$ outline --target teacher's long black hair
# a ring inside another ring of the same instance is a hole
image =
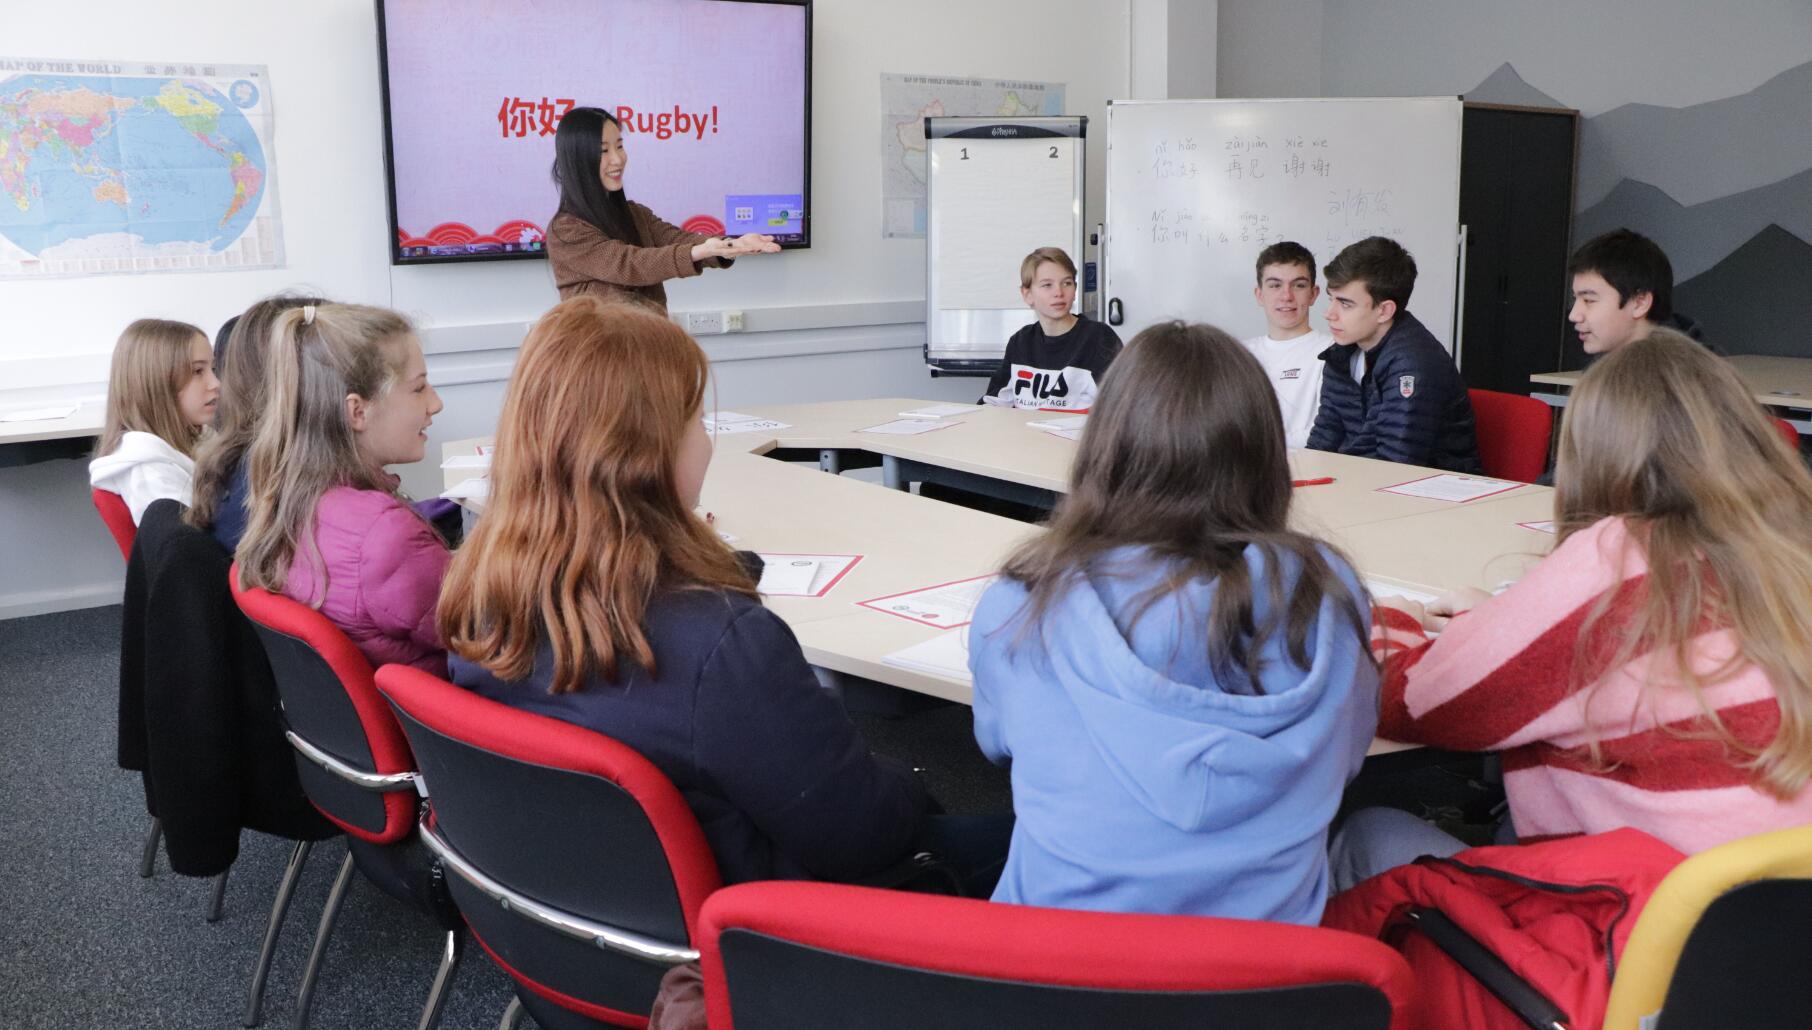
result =
[[[613,239],[636,245],[641,245],[624,192],[606,190],[600,176],[603,125],[619,123],[604,109],[593,107],[575,107],[564,113],[555,135],[555,156],[551,174],[560,194],[559,213],[571,214],[592,224]]]

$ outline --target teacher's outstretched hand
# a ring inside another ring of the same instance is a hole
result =
[[[706,267],[728,267],[736,257],[777,252],[781,249],[771,236],[754,233],[732,238],[691,233],[665,222],[645,206],[627,200],[623,187],[628,158],[617,119],[599,107],[578,107],[565,113],[556,132],[552,175],[560,193],[559,207],[546,232],[547,253],[561,299],[587,292],[613,295],[666,309],[665,280],[699,274]]]
[[[712,237],[693,247],[691,252],[694,262],[701,262],[713,258],[732,259],[739,256],[777,252],[781,249],[771,236],[751,233],[736,238],[722,237]]]

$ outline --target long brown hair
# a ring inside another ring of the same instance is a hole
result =
[[[116,450],[127,431],[147,432],[159,437],[185,455],[193,456],[203,428],[191,425],[181,412],[178,396],[193,374],[191,352],[195,338],[207,339],[198,326],[164,319],[142,319],[132,322],[120,336],[112,357],[103,431],[95,453],[103,456]]]
[[[592,672],[614,679],[624,658],[653,673],[656,661],[642,625],[648,602],[658,588],[700,588],[754,595],[756,585],[721,539],[682,502],[675,474],[678,454],[690,421],[698,417],[708,378],[708,361],[694,340],[663,316],[582,294],[558,304],[538,321],[521,348],[500,415],[486,511],[455,556],[442,588],[438,624],[450,650],[508,682],[528,677],[541,641],[552,645],[552,693],[577,691]]]
[[[1292,484],[1278,400],[1257,360],[1229,335],[1213,326],[1168,322],[1142,330],[1109,367],[1071,470],[1069,489],[1054,511],[1048,530],[1013,553],[1002,571],[1029,589],[1023,627],[1039,627],[1050,606],[1106,551],[1130,545],[1145,548],[1164,572],[1163,580],[1134,599],[1128,626],[1159,600],[1199,580],[1217,580],[1205,633],[1208,661],[1223,683],[1259,691],[1265,642],[1282,632],[1290,659],[1307,667],[1309,634],[1324,597],[1331,597],[1367,654],[1361,605],[1333,571],[1330,546],[1288,528]],[[1248,547],[1262,553],[1268,603],[1263,623],[1256,620]],[[1298,570],[1293,586],[1285,583],[1291,569]]]
[[[264,409],[266,367],[273,321],[285,311],[311,304],[325,305],[324,299],[307,296],[280,294],[258,300],[235,319],[219,359],[221,387],[213,430],[196,450],[191,506],[184,520],[199,529],[212,526],[221,501],[252,440],[259,413]]]
[[[283,311],[274,321],[266,374],[266,402],[245,457],[249,486],[247,527],[235,553],[243,585],[281,592],[298,549],[304,545],[317,573],[317,602],[326,595],[326,571],[315,547],[311,526],[321,496],[336,486],[396,492],[389,477],[362,455],[345,406],[348,394],[376,401],[400,381],[407,360],[411,326],[404,316],[383,308],[330,304]]]
[[[1812,622],[1805,613],[1812,604],[1812,475],[1776,430],[1732,367],[1680,333],[1661,328],[1600,358],[1577,384],[1563,418],[1556,475],[1556,517],[1560,541],[1611,515],[1621,517],[1648,567],[1638,597],[1620,602],[1612,590],[1599,600],[1583,625],[1575,668],[1619,668],[1641,653],[1665,656],[1669,683],[1645,682],[1645,691],[1679,685],[1699,701],[1710,736],[1746,757],[1760,787],[1782,798],[1795,796],[1812,776]],[[1740,742],[1706,701],[1703,688],[1736,674],[1749,662],[1762,669],[1774,687],[1782,721],[1773,742],[1761,749]],[[1729,627],[1737,638],[1738,650],[1724,665],[1701,677],[1693,668],[1694,640],[1709,627]],[[1614,629],[1608,655],[1587,652]],[[1600,625],[1615,607],[1626,625]]]

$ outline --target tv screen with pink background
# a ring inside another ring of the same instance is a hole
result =
[[[709,236],[763,232],[792,248],[809,244],[809,4],[751,0],[379,0],[388,144],[394,263],[417,263],[539,256],[559,198],[551,177],[554,134],[563,113],[574,106],[598,106],[618,116],[628,157],[624,193],[668,222]]]

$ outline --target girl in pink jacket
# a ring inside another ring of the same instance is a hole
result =
[[[247,529],[236,552],[242,584],[278,592],[316,608],[342,630],[374,665],[400,662],[445,677],[446,653],[434,620],[441,582],[450,559],[446,544],[397,491],[398,481],[384,466],[422,460],[428,427],[443,405],[427,378],[421,347],[406,319],[394,312],[362,305],[308,305],[282,313],[273,324],[267,380],[267,402],[246,457],[250,492]]]

